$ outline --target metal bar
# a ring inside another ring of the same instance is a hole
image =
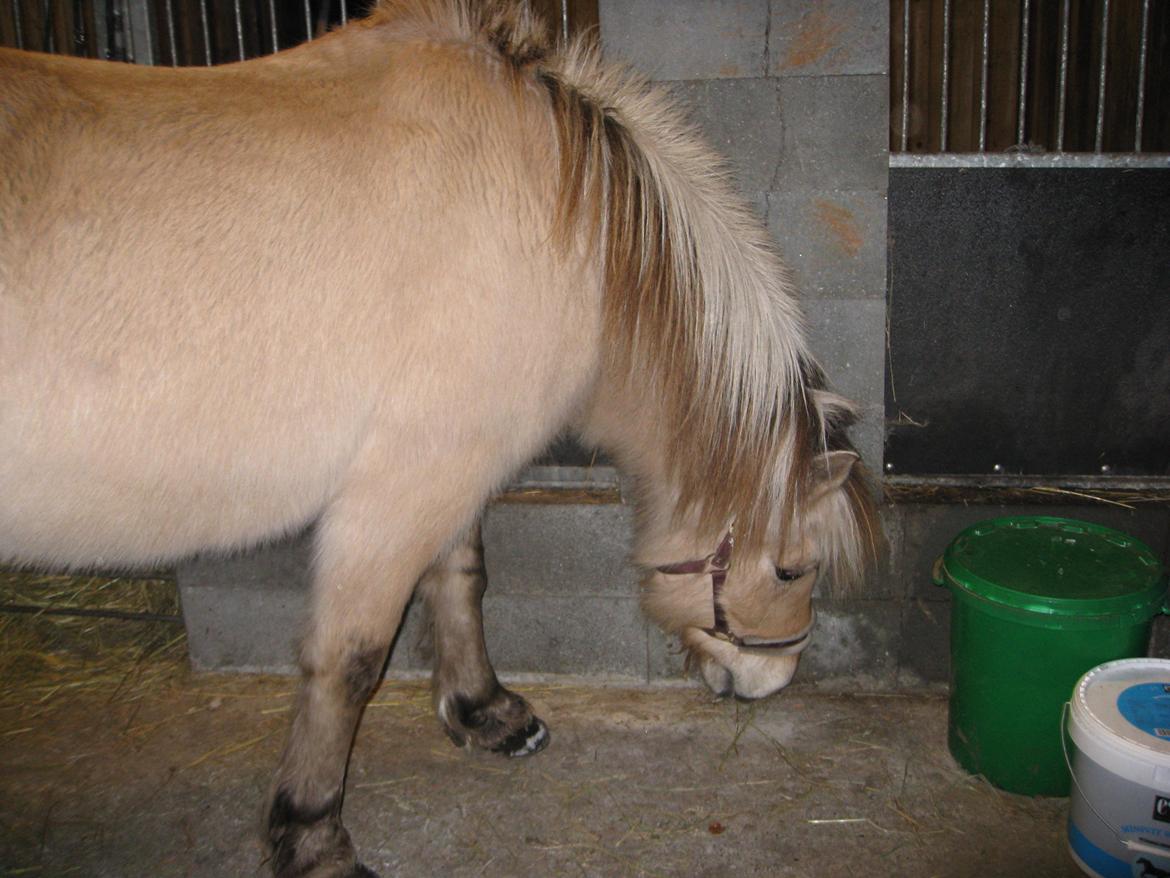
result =
[[[200,0],[200,14],[203,40],[205,65],[212,66],[212,58],[208,15],[207,0]]]
[[[1147,59],[1148,55],[1149,23],[1149,14],[1150,0],[1143,0],[1139,53],[1139,68],[1137,90],[1137,102],[1135,114],[1135,130],[1134,153],[1141,153],[1142,149]]]
[[[892,153],[889,158],[889,168],[1061,168],[1170,169],[1170,154],[1098,153],[1045,153],[985,152],[981,153],[910,154]]]
[[[304,0],[304,7],[306,31],[306,38],[311,41],[313,39],[312,24],[312,18],[310,4],[310,0]]]
[[[154,65],[156,61],[154,43],[153,30],[151,26],[150,3],[145,0],[127,0],[129,26],[132,32],[132,45],[139,48],[134,52],[134,59],[136,63]]]
[[[983,7],[983,19],[981,59],[980,112],[980,121],[978,150],[982,153],[986,148],[987,121],[988,109],[989,83],[990,16],[990,0],[984,0]]]
[[[41,51],[47,53],[53,53],[55,50],[55,5],[49,0],[43,0],[42,5],[41,17],[42,27],[42,40]]]
[[[949,86],[951,43],[951,18],[952,0],[944,0],[943,17],[942,78],[940,104],[940,152],[946,152],[948,147],[949,127]]]
[[[165,4],[166,24],[172,67],[178,66],[177,43],[175,29],[173,4],[172,0],[165,0]]]
[[[89,37],[86,25],[84,4],[83,0],[72,0],[72,24],[73,36],[72,55],[86,56]]]
[[[132,13],[130,6],[130,0],[121,0],[122,16],[122,29],[124,36],[124,44],[126,48],[126,59],[134,63],[137,60]]]
[[[902,97],[901,118],[900,151],[904,152],[908,151],[909,137],[909,107],[910,91],[909,87],[911,58],[910,47],[910,0],[903,0],[903,46],[902,69]]]
[[[1110,0],[1103,0],[1101,22],[1100,59],[1098,97],[1095,143],[1095,152],[1102,153],[1103,147],[1107,67],[1108,32],[1109,28],[1110,6]]]
[[[569,37],[569,9],[568,0],[561,0],[561,36],[563,45],[568,45]]]
[[[1018,146],[1023,146],[1025,142],[1026,128],[1026,114],[1028,63],[1028,57],[1030,46],[1029,34],[1030,28],[1030,0],[1023,0],[1022,9],[1020,49],[1019,94],[1017,113],[1017,133],[1016,142]]]
[[[340,10],[340,20],[342,25],[347,24],[348,20],[347,10],[346,5],[346,0],[339,0]]]
[[[109,16],[108,18],[109,3],[100,3],[90,2],[89,6],[92,31],[91,43],[94,57],[105,60],[110,59]]]
[[[275,0],[268,0],[268,4],[270,27],[272,53],[274,54],[279,51],[278,38],[278,31],[275,4]]]
[[[120,4],[115,0],[108,0],[105,4],[105,58],[122,61],[126,60],[125,50],[122,39],[122,31],[120,19]]]
[[[1069,47],[1070,17],[1070,0],[1063,0],[1061,23],[1061,43],[1060,66],[1058,94],[1058,114],[1056,143],[1055,147],[1057,152],[1063,152],[1067,101],[1067,90]]]
[[[13,21],[16,43],[16,47],[23,50],[25,48],[23,30],[23,25],[21,7],[21,0],[11,0],[12,17]]]
[[[234,0],[235,30],[236,28],[237,48],[238,60],[241,61],[245,60],[245,51],[242,18],[242,12],[240,0]]]

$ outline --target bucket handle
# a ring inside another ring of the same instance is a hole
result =
[[[939,556],[934,562],[932,566],[932,580],[935,586],[945,586],[945,578],[943,574],[943,568],[944,556]],[[1170,609],[1164,608],[1163,612],[1170,613]],[[1168,606],[1170,606],[1170,598],[1168,598]]]
[[[1154,845],[1138,839],[1123,839],[1121,832],[1100,813],[1080,786],[1072,766],[1068,748],[1068,718],[1071,706],[1070,702],[1065,702],[1062,707],[1061,720],[1061,742],[1064,759],[1073,785],[1094,815],[1114,836],[1120,845],[1134,853],[1142,853],[1163,858],[1170,857],[1170,848]]]

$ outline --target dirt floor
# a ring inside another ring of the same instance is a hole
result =
[[[519,760],[456,750],[439,730],[424,684],[387,683],[368,709],[351,765],[345,818],[365,861],[383,876],[716,876],[1078,876],[1064,847],[1064,800],[1022,798],[1002,793],[956,768],[945,748],[946,702],[938,695],[881,697],[830,695],[797,686],[764,703],[715,702],[699,688],[636,690],[560,685],[517,685],[552,728],[552,745],[535,757]],[[293,685],[291,679],[194,675],[186,670],[181,628],[166,619],[152,623],[0,615],[0,876],[266,876],[256,837],[262,800],[285,733]]]
[[[948,876],[1077,876],[1063,847],[1063,800],[1031,800],[1001,793],[956,769],[945,749],[945,702],[936,697],[841,697],[794,690],[758,707],[712,702],[698,690],[635,691],[568,687],[525,687],[553,730],[552,746],[534,758],[516,761],[454,749],[436,727],[425,688],[417,684],[384,685],[368,711],[351,767],[345,817],[367,863],[384,875],[611,875]],[[0,865],[5,876],[227,876],[265,874],[255,839],[260,802],[283,738],[291,689],[287,678],[188,677],[126,701],[105,693],[60,691],[46,702],[6,706],[0,713]]]

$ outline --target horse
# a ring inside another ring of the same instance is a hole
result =
[[[492,493],[564,428],[607,451],[632,480],[637,510],[633,559],[642,569],[645,612],[680,641],[716,693],[761,698],[787,685],[812,632],[814,583],[858,576],[875,535],[869,489],[846,435],[853,409],[830,390],[808,346],[792,286],[760,222],[734,192],[724,167],[661,92],[627,71],[605,64],[585,42],[556,47],[526,9],[513,1],[382,0],[369,16],[295,49],[219,68],[163,69],[0,51],[0,465],[0,562],[69,568],[151,566],[200,551],[234,551],[315,523],[311,619],[298,653],[302,673],[289,734],[266,801],[262,835],[272,872],[281,877],[368,875],[340,818],[346,767],[362,709],[379,682],[393,636],[416,585],[430,605],[436,646],[435,700],[440,721],[455,741],[520,756],[542,748],[549,734],[523,698],[499,685],[485,652],[480,611],[484,577],[476,520]]]

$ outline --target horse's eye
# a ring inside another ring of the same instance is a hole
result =
[[[776,575],[779,580],[783,582],[789,582],[797,580],[803,575],[805,571],[791,568],[776,567]]]

